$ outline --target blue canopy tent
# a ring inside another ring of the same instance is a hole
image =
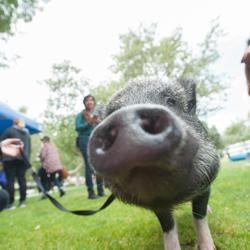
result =
[[[12,126],[15,119],[20,118],[24,120],[26,125],[26,127],[29,131],[31,135],[32,134],[38,133],[42,131],[41,124],[40,124],[29,118],[23,114],[12,109],[8,106],[0,102],[0,135],[2,134],[5,129]]]

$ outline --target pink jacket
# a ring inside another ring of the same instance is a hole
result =
[[[56,171],[60,170],[63,168],[61,163],[58,151],[55,145],[49,142],[45,142],[40,152],[39,157],[41,161],[42,165],[42,166],[48,173],[52,173]]]

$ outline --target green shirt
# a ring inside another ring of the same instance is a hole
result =
[[[75,121],[75,129],[77,132],[79,137],[84,136],[90,136],[91,132],[92,132],[96,125],[97,124],[94,124],[92,125],[87,122],[83,114],[83,111],[81,111],[81,112],[77,114]]]

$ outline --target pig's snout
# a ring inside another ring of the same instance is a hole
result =
[[[160,105],[133,105],[121,109],[115,112],[105,119],[92,133],[89,143],[89,155],[92,166],[100,173],[104,175],[113,172],[129,170],[136,167],[142,167],[151,166],[151,167],[172,152],[179,144],[182,137],[182,133],[178,119],[171,111]]]

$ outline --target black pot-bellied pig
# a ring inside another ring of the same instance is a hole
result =
[[[90,161],[95,170],[103,177],[114,195],[122,201],[144,207],[153,211],[160,221],[164,234],[164,241],[165,249],[171,250],[180,249],[176,226],[172,213],[173,208],[182,202],[191,201],[199,249],[211,250],[215,248],[206,219],[206,215],[211,183],[216,177],[219,167],[219,160],[214,147],[209,139],[206,131],[196,116],[196,96],[195,83],[189,80],[185,81],[165,81],[167,82],[148,80],[132,82],[112,97],[107,107],[107,117],[96,127],[91,136],[89,144],[89,153]]]

